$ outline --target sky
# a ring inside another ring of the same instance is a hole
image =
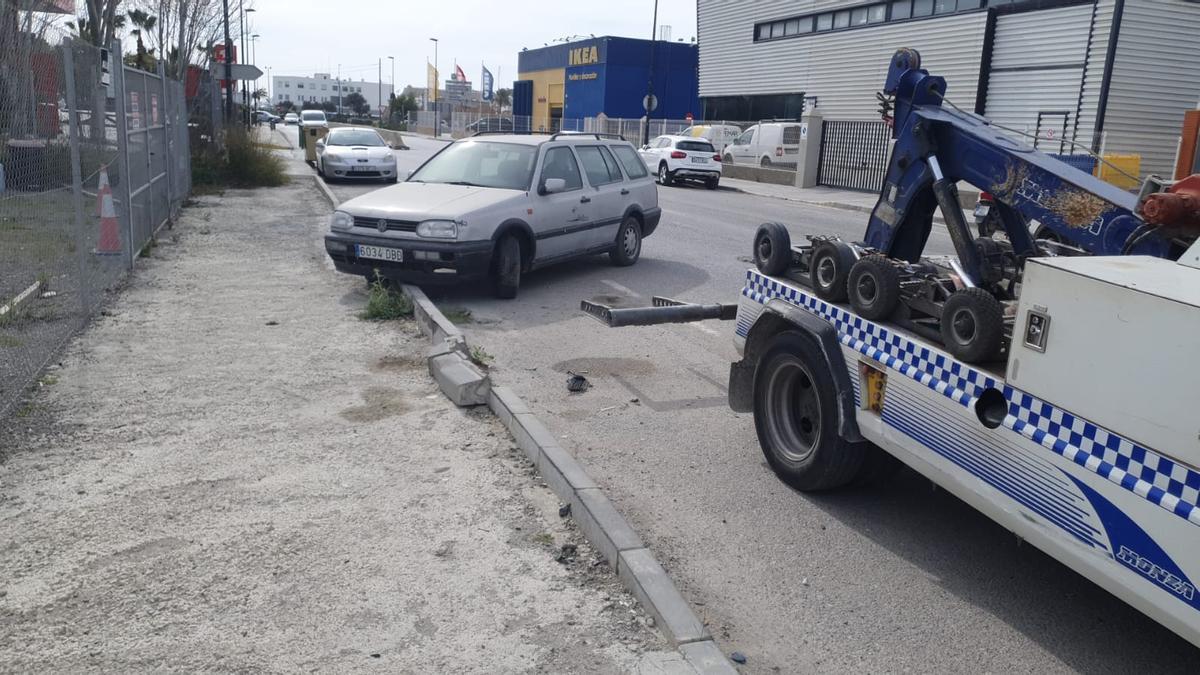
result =
[[[255,51],[256,63],[265,73],[270,66],[272,75],[309,75],[319,71],[337,75],[339,63],[343,78],[376,82],[378,60],[382,57],[383,83],[391,82],[391,56],[395,57],[395,79],[398,92],[406,85],[425,87],[425,60],[433,61],[433,44],[428,38],[437,38],[441,80],[451,77],[455,60],[478,90],[481,62],[496,76],[496,88],[510,87],[517,73],[517,54],[523,47],[536,48],[570,36],[608,35],[649,39],[655,0],[548,1],[514,0],[455,0],[443,3],[431,0],[254,0],[251,32],[259,34]],[[696,32],[696,0],[659,0],[658,24],[671,26],[671,39],[690,41]]]

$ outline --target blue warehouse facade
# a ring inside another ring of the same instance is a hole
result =
[[[659,105],[651,114],[652,118],[682,119],[690,114],[699,117],[701,112],[698,95],[698,51],[695,44],[607,36],[523,51],[518,56],[518,81],[514,82],[513,111],[516,117],[528,117],[533,130],[558,130],[564,120],[576,120],[604,115],[610,118],[639,118],[644,115],[643,100],[647,91],[652,51],[654,59],[654,91]]]

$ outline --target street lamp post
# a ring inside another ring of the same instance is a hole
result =
[[[430,37],[430,40],[434,43],[435,53],[433,93],[434,110],[435,114],[434,123],[434,130],[433,134],[436,139],[439,135],[440,127],[440,101],[437,96],[439,71],[437,50],[438,46],[438,39]]]
[[[232,66],[231,62],[233,47],[230,31],[229,20],[229,0],[223,0],[224,50],[225,98],[225,123],[232,123],[233,109],[233,95],[234,87],[232,77]]]
[[[260,35],[258,34],[253,34],[250,36],[251,44],[251,64],[256,66],[256,42]],[[258,87],[257,87],[259,79],[256,77],[253,82],[251,97],[254,102],[256,109],[258,104],[257,94],[258,92]]]
[[[657,32],[657,18],[658,0],[655,0],[652,25],[652,32],[650,50],[649,71],[647,95],[645,108],[646,108],[645,116],[646,122],[643,132],[643,145],[647,145],[649,141],[650,122],[651,114],[650,105],[653,101],[654,95],[654,75]]]
[[[388,57],[391,66],[390,89],[390,93],[388,109],[389,117],[389,123],[391,122],[392,112],[392,108],[391,99],[395,99],[395,88],[394,69],[395,59],[393,55]]]

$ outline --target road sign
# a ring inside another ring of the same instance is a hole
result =
[[[657,97],[651,94],[644,97],[643,100],[643,105],[644,109],[648,112],[654,111],[657,107],[658,102]]]
[[[230,66],[231,76],[233,80],[254,80],[263,76],[263,72],[256,66],[249,64],[234,64]],[[224,68],[219,66],[218,71],[223,74]]]

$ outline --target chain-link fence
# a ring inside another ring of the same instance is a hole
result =
[[[69,338],[100,308],[109,292],[163,226],[172,219],[191,188],[187,103],[183,85],[157,73],[148,73],[121,65],[121,43],[115,42],[107,51],[74,39],[49,26],[37,31],[31,24],[0,24],[0,418],[12,412],[21,392]]]

